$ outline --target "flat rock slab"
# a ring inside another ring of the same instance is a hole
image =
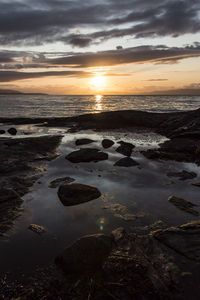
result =
[[[140,164],[136,162],[136,161],[129,157],[124,157],[126,158],[123,158],[118,161],[114,164],[114,166],[125,167],[130,167],[137,166]]]
[[[169,201],[181,210],[185,211],[196,216],[200,215],[198,214],[200,213],[192,208],[198,205],[194,204],[191,202],[187,200],[186,200],[183,198],[175,196],[171,196],[168,198],[168,202]]]
[[[81,138],[83,139],[77,139],[75,143],[77,146],[82,145],[90,144],[91,143],[96,142],[94,140],[86,138]]]
[[[30,224],[28,228],[32,231],[38,234],[41,234],[46,232],[45,228],[42,226],[35,224]]]
[[[112,140],[108,139],[103,139],[102,142],[103,149],[104,148],[106,149],[109,148],[114,145],[114,142]]]
[[[72,152],[65,157],[68,160],[73,163],[88,162],[96,162],[109,159],[108,158],[108,154],[100,151],[100,150],[93,148],[86,148],[76,151]]]
[[[77,205],[83,203],[99,198],[101,195],[100,191],[97,188],[93,186],[75,183],[73,184],[67,184],[65,183],[60,186],[58,190],[58,194],[59,198],[64,206],[70,206]]]
[[[114,239],[112,235],[96,234],[92,235],[84,236],[76,241],[70,246],[66,248],[61,256],[56,258],[56,262],[64,271],[68,272],[77,273],[81,273],[89,271],[94,271],[99,270],[110,253],[114,244]]]
[[[58,178],[50,182],[49,187],[52,188],[56,188],[62,183],[71,183],[75,181],[76,180],[70,177],[61,177],[63,178]]]
[[[131,156],[133,148],[135,148],[135,146],[133,144],[122,141],[121,141],[117,143],[121,145],[115,150],[119,153],[124,155],[125,156]]]
[[[192,260],[194,260],[200,262],[200,221],[193,221],[193,222],[182,225],[178,227],[173,227],[163,230],[159,230],[152,233],[152,236],[167,246],[173,249],[179,253]]]
[[[167,175],[169,177],[177,177],[181,180],[184,180],[193,179],[198,176],[197,175],[195,172],[189,172],[185,170],[184,170],[180,172],[168,172]]]

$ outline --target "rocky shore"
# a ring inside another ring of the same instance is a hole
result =
[[[200,291],[198,280],[200,273],[200,222],[196,220],[178,226],[163,228],[162,222],[145,227],[145,234],[127,233],[123,228],[119,228],[108,234],[96,234],[82,237],[69,246],[55,257],[55,262],[45,268],[40,268],[27,276],[13,279],[11,274],[0,274],[0,299],[86,299],[170,299],[199,299]],[[149,129],[168,138],[159,148],[141,151],[145,157],[152,160],[190,162],[200,165],[200,109],[190,112],[158,114],[134,111],[122,111],[99,113],[67,118],[41,119],[27,119],[23,118],[13,119],[0,118],[0,123],[16,125],[31,124],[36,124],[41,127],[64,127],[70,133],[76,134],[80,131],[91,129],[97,131],[123,129],[129,133],[138,128]],[[58,155],[57,149],[62,139],[61,135],[48,135],[37,137],[18,137],[18,133],[13,137],[5,136],[2,129],[0,140],[0,175],[0,235],[5,235],[21,211],[23,197],[38,178],[44,174],[47,161],[55,159]],[[56,179],[50,184],[50,188],[58,188],[58,196],[64,205],[71,206],[90,201],[99,197],[102,193],[95,187],[73,182],[74,178],[66,177]],[[75,145],[85,147],[67,154],[65,159],[74,164],[96,162],[109,159],[106,149],[112,147],[114,142],[108,139],[102,140],[102,149],[87,147],[95,140],[78,138]],[[121,168],[138,167],[139,163],[130,157],[136,145],[122,141],[118,141],[116,152],[124,156],[114,165]],[[172,196],[167,200],[184,212],[198,217],[199,213],[195,208],[196,204],[179,197]],[[169,177],[180,176],[181,180],[193,179],[197,175],[184,171],[180,173],[168,173]],[[198,182],[193,184],[199,189]]]

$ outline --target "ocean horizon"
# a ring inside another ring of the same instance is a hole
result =
[[[151,112],[173,112],[195,110],[200,107],[200,95],[125,95],[36,95],[32,94],[32,95],[21,94],[19,95],[0,95],[0,105],[1,117],[6,117],[10,118],[17,117],[66,117],[89,113],[96,113],[108,111],[125,110],[139,110]]]

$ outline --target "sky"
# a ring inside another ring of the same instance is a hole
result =
[[[0,0],[0,89],[8,89],[31,93],[65,94],[200,94],[200,0],[194,0],[43,0]]]

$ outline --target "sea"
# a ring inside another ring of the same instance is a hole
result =
[[[127,110],[138,110],[152,112],[173,112],[194,110],[200,108],[200,95],[190,96],[185,95],[181,96],[166,96],[160,95],[152,96],[120,95],[65,95],[0,95],[0,117],[7,117],[11,118],[16,117],[25,117],[29,118],[42,117],[65,117],[89,113],[97,113],[106,111]]]

